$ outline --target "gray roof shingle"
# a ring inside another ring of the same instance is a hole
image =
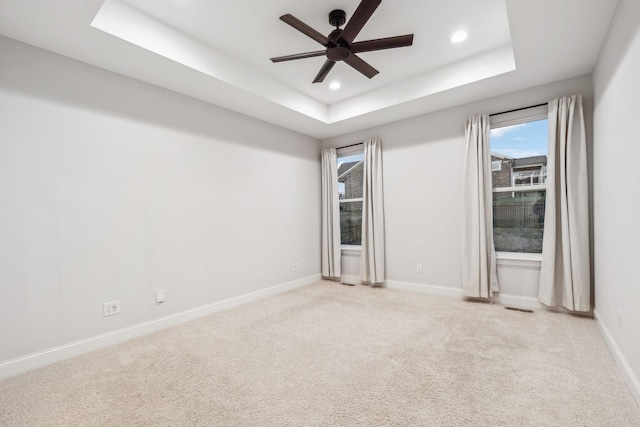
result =
[[[529,165],[540,164],[546,165],[547,163],[547,157],[546,155],[542,155],[540,156],[535,156],[520,158],[516,159],[514,163],[514,167],[520,167]]]

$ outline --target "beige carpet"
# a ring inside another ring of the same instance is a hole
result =
[[[640,426],[640,412],[607,350],[593,320],[548,312],[524,313],[505,310],[502,306],[465,302],[451,298],[360,286],[352,287],[322,282],[211,316],[5,380],[0,382],[0,425],[88,425],[369,426],[391,425],[450,426],[488,425],[493,426]]]

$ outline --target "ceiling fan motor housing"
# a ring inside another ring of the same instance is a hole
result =
[[[351,54],[348,43],[344,42],[339,38],[343,31],[338,28],[346,23],[346,13],[342,10],[334,10],[329,13],[329,22],[331,25],[336,27],[336,29],[332,31],[328,38],[332,43],[327,47],[326,54],[328,59],[335,61],[343,61],[348,58]]]
[[[327,58],[333,61],[344,61],[351,56],[351,52],[349,48],[342,46],[338,45],[338,46],[327,48],[326,52]]]

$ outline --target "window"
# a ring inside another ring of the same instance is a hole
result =
[[[492,160],[492,171],[499,171],[501,170],[502,162],[501,160]]]
[[[349,246],[361,246],[362,220],[363,175],[363,167],[364,169],[362,148],[360,145],[355,151],[340,152],[337,159],[338,177],[338,185],[340,212],[341,245]]]
[[[494,244],[497,252],[541,253],[544,224],[548,143],[548,126],[546,116],[546,106],[517,112],[519,117],[512,116],[504,118],[497,116],[492,117],[490,142],[492,166],[493,212]],[[499,160],[502,168],[497,169],[492,165]]]

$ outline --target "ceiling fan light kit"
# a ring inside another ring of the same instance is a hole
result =
[[[344,62],[370,79],[380,72],[355,54],[365,52],[411,46],[413,41],[413,34],[356,42],[352,42],[380,4],[382,0],[362,0],[348,23],[346,19],[346,13],[342,10],[334,10],[329,13],[329,23],[336,28],[326,37],[306,24],[289,14],[281,16],[281,20],[324,46],[325,50],[316,51],[271,58],[274,63],[321,56],[325,55],[327,59],[314,79],[313,83],[322,83],[336,62]],[[344,30],[339,28],[346,23]]]

